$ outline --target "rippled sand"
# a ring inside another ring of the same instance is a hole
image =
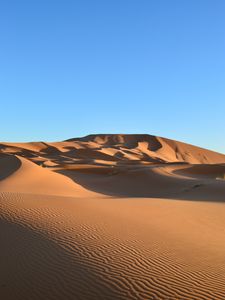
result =
[[[54,143],[38,143],[14,144],[4,143],[0,144],[0,281],[0,298],[5,300],[55,299],[221,299],[225,299],[225,180],[225,155],[167,139],[144,135],[92,135],[84,138]]]

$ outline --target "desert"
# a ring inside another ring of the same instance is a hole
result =
[[[0,143],[0,257],[1,261],[0,278],[0,298],[5,300],[52,299],[164,299],[225,299],[225,155],[185,143],[147,134],[95,134],[79,138],[75,138],[59,142]]]

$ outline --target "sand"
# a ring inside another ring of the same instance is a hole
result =
[[[0,299],[8,300],[53,299],[208,299],[225,299],[225,155],[183,143],[149,135],[91,135],[86,137],[51,143],[40,142],[24,143],[0,143]]]

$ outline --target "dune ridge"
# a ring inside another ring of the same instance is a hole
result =
[[[0,143],[0,257],[1,261],[0,278],[0,298],[8,300],[52,299],[57,300],[82,299],[153,299],[166,300],[170,299],[219,300],[225,299],[225,266],[224,262],[225,244],[225,155],[180,142],[149,135],[120,135],[99,134],[58,142]]]
[[[102,134],[100,135],[91,135],[81,138],[76,138],[60,142],[55,142],[49,143],[43,142],[21,143],[0,143],[0,149],[1,153],[5,153],[22,156],[38,164],[47,163],[51,161],[57,164],[63,163],[67,164],[76,163],[87,161],[93,163],[99,160],[108,161],[112,163],[128,162],[128,161],[152,163],[172,163],[177,162],[181,163],[204,164],[214,164],[225,163],[224,155],[216,152],[169,139],[148,135],[129,134],[118,135],[114,134],[106,135]]]

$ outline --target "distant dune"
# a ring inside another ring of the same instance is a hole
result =
[[[99,134],[58,142],[0,143],[0,266],[0,299],[8,300],[89,299],[178,299],[182,300],[189,299],[225,299],[225,155],[180,142],[150,135],[124,134]]]

